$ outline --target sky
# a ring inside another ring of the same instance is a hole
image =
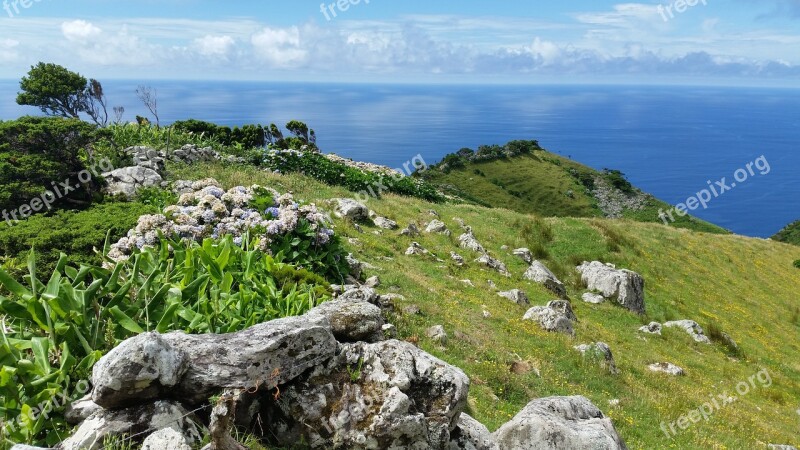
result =
[[[53,62],[98,79],[155,79],[449,83],[589,83],[773,85],[800,87],[800,0],[671,0],[624,3],[601,0],[538,1],[532,0],[325,0],[226,0],[0,0],[0,79],[19,79],[37,61]]]

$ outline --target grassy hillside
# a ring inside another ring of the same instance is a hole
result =
[[[336,220],[337,232],[349,237],[348,247],[360,259],[378,267],[368,273],[382,277],[381,292],[398,292],[407,298],[396,305],[398,311],[412,304],[420,307],[421,315],[398,314],[392,318],[404,338],[463,370],[471,377],[469,413],[495,430],[532,399],[552,395],[586,395],[611,417],[631,449],[688,448],[742,449],[765,448],[767,443],[799,443],[800,418],[795,412],[800,404],[800,307],[796,294],[800,272],[791,262],[800,258],[800,248],[779,243],[736,236],[695,232],[659,224],[592,218],[546,218],[514,211],[459,204],[438,205],[391,195],[368,201],[368,207],[404,225],[413,222],[422,225],[434,218],[429,211],[434,208],[455,235],[425,235],[412,239],[364,225],[364,234],[348,223]],[[538,255],[567,285],[578,319],[575,338],[544,332],[536,324],[521,320],[526,309],[496,295],[487,285],[490,279],[502,290],[524,289],[534,305],[543,305],[555,296],[521,277],[527,265],[500,247],[512,249],[523,245],[537,250]],[[591,305],[580,302],[582,292],[574,266],[585,260],[601,260],[640,272],[646,280],[647,317],[639,317],[611,304]],[[300,175],[276,175],[255,169],[203,165],[171,168],[174,179],[213,176],[227,186],[257,184],[293,191],[297,198],[322,203],[328,198],[353,195],[344,189],[327,186]],[[754,386],[750,392],[670,439],[661,431],[660,424],[673,422],[720,394],[735,394],[736,387],[766,368],[771,384]],[[718,340],[712,345],[697,344],[684,332],[665,328],[663,336],[640,335],[636,329],[653,320],[661,322],[676,319],[696,319],[713,338],[727,332],[741,346],[738,354]],[[507,264],[514,276],[506,278],[470,262],[479,256],[457,248],[458,226],[454,218],[462,218],[491,252]],[[615,377],[579,355],[572,346],[597,341],[609,343],[621,373]],[[525,162],[552,176],[554,193],[569,187],[571,182],[550,164],[529,157]],[[685,377],[671,377],[647,371],[647,364],[667,361],[685,368]],[[451,337],[446,347],[438,346],[425,337],[426,328],[441,323]],[[413,239],[442,259],[402,255]],[[515,165],[499,161],[480,165],[488,180]],[[449,251],[458,251],[470,263],[459,268],[449,261]],[[589,213],[592,206],[577,198],[570,211]],[[456,183],[466,171],[441,176]],[[510,207],[499,199],[512,199],[497,189],[498,206]],[[532,176],[525,189],[542,185]],[[550,216],[563,207],[550,203]],[[508,186],[527,179],[521,173]],[[470,279],[475,288],[461,282]]]
[[[800,220],[789,225],[771,238],[774,240],[791,244],[800,246]]]
[[[540,149],[527,154],[447,166],[444,170],[440,166],[424,173],[424,178],[440,187],[445,192],[471,203],[483,206],[504,208],[519,212],[536,214],[547,217],[606,217],[593,190],[598,188],[613,192],[621,198],[641,199],[642,209],[625,208],[620,215],[637,221],[663,223],[659,216],[659,210],[668,211],[673,207],[630,186],[617,174],[600,172],[564,157]],[[675,227],[715,233],[728,233],[724,229],[691,216],[681,217],[676,216]],[[632,190],[627,194],[613,188],[615,181]]]

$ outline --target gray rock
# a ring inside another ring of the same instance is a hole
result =
[[[664,323],[664,327],[673,328],[679,328],[684,330],[688,334],[697,342],[707,344],[711,343],[710,339],[704,334],[704,330],[695,321],[689,320],[681,320],[677,321],[672,321]]]
[[[514,289],[510,291],[500,292],[497,294],[502,297],[510,300],[519,305],[526,306],[531,304],[528,297],[524,291],[518,289]]]
[[[574,312],[569,301],[565,300],[555,300],[548,302],[547,306],[559,312],[565,316],[570,320],[574,322],[578,322],[577,317]]]
[[[619,373],[611,349],[606,343],[600,342],[589,344],[584,344],[573,347],[585,357],[599,360],[602,367],[608,370],[610,373],[615,375]]]
[[[479,243],[473,234],[471,229],[468,228],[467,233],[462,234],[459,238],[459,244],[461,248],[468,249],[476,252],[485,254],[486,252],[485,248]]]
[[[397,337],[398,333],[396,327],[392,324],[384,324],[382,327],[382,332],[385,339],[394,339]]]
[[[459,418],[456,428],[451,433],[451,438],[449,450],[500,450],[494,441],[492,436],[487,427],[482,424],[467,414],[463,412]]]
[[[403,313],[406,315],[416,315],[421,314],[421,310],[419,306],[415,305],[409,305],[403,309]]]
[[[359,302],[361,301],[377,305],[379,304],[379,296],[373,288],[366,286],[353,286],[347,288],[343,293],[337,296],[337,300],[345,300]]]
[[[520,257],[522,260],[528,264],[532,264],[534,260],[532,252],[527,248],[521,248],[513,250],[513,254]]]
[[[429,253],[427,249],[423,248],[420,244],[416,242],[412,242],[411,246],[406,250],[405,255],[409,256],[418,255],[426,255]]]
[[[465,260],[462,256],[455,252],[451,252],[450,254],[451,258],[458,266],[462,266],[465,264]]]
[[[530,320],[538,322],[541,327],[547,331],[565,333],[565,334],[574,335],[573,322],[565,315],[561,312],[547,306],[535,306],[527,311],[523,318],[525,320]]]
[[[365,205],[351,198],[339,198],[331,200],[336,203],[334,213],[337,217],[347,219],[355,222],[366,221],[369,217],[369,210]]]
[[[582,294],[582,299],[585,303],[596,304],[601,304],[605,302],[607,300],[601,295],[589,292]]]
[[[102,409],[102,408],[91,400],[92,394],[90,393],[82,398],[68,405],[65,411],[65,419],[69,425],[78,425],[96,412]]]
[[[523,276],[526,279],[542,285],[549,290],[561,298],[566,298],[566,289],[562,282],[543,264],[538,261],[533,261],[528,269]]]
[[[103,442],[106,437],[118,437],[124,435],[131,436],[151,430],[170,428],[181,434],[187,441],[191,445],[199,443],[203,434],[203,428],[197,418],[177,403],[168,401],[157,401],[153,403],[124,409],[110,410],[103,409],[95,413],[85,420],[70,437],[60,444],[59,450],[98,450],[103,448]]]
[[[675,376],[681,376],[685,375],[685,371],[681,368],[671,363],[664,362],[660,363],[656,363],[648,365],[648,369],[655,372],[660,372]]]
[[[428,225],[425,231],[427,233],[434,233],[445,234],[449,232],[445,223],[439,220],[432,220]]]
[[[410,223],[407,228],[401,230],[400,234],[404,236],[414,237],[419,235],[420,233],[418,228],[416,224],[412,223]]]
[[[23,444],[14,444],[16,445],[12,446],[10,450],[55,450],[53,449],[40,447],[36,447]]]
[[[513,419],[499,428],[493,435],[496,443],[502,450],[624,450],[626,446],[615,429],[611,420],[605,417],[602,412],[585,397],[577,396],[573,397],[554,397],[538,399],[531,402]]]
[[[790,445],[774,444],[768,444],[768,449],[773,450],[799,450],[794,446]]]
[[[378,227],[384,229],[391,230],[395,230],[399,228],[398,223],[385,217],[377,216],[372,219],[374,224]]]
[[[155,431],[151,434],[143,441],[141,450],[192,450],[189,439],[180,432],[171,428],[166,428]]]
[[[662,326],[660,323],[656,322],[651,322],[650,324],[643,326],[638,330],[643,333],[661,335],[662,331]]]
[[[372,276],[365,281],[364,285],[371,288],[375,288],[380,286],[381,282],[379,277],[377,276]]]
[[[479,258],[474,261],[486,266],[491,269],[496,271],[502,275],[510,278],[511,275],[504,263],[492,257],[487,254],[484,254]]]
[[[469,380],[461,370],[445,363],[406,342],[392,340],[374,344],[355,343],[342,345],[338,356],[325,371],[307,375],[281,388],[281,401],[269,405],[286,420],[284,424],[271,430],[279,445],[287,446],[302,441],[313,449],[444,449],[449,446],[451,433],[456,427],[467,400]]]
[[[619,270],[612,266],[595,261],[593,262],[585,262],[576,268],[581,274],[582,282],[591,290],[598,291],[606,298],[615,300],[618,304],[629,310],[638,314],[645,314],[645,308],[644,279],[637,273],[627,270]]]
[[[447,343],[448,337],[447,333],[442,325],[438,325],[431,327],[426,330],[426,336],[430,338],[435,342],[439,343],[443,345]]]
[[[360,279],[364,269],[364,263],[355,258],[353,254],[351,253],[346,256],[346,261],[350,269],[350,275],[357,280]]]
[[[105,192],[112,196],[117,195],[122,195],[128,198],[132,198],[140,188],[147,187],[159,187],[164,180],[159,173],[151,168],[140,166],[132,166],[114,170],[103,174],[102,175],[108,185],[105,188]]]
[[[330,324],[333,335],[340,342],[354,342],[358,341],[373,342],[383,340],[383,334],[382,329],[384,322],[381,309],[368,302],[350,301],[352,300],[340,298],[336,300],[325,302],[311,310],[307,315],[321,315],[327,319]]]

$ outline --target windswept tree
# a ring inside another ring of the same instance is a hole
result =
[[[160,126],[160,121],[158,113],[157,90],[149,86],[139,85],[136,91],[137,96],[154,117],[156,121],[156,126]]]

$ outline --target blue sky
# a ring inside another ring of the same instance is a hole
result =
[[[18,78],[38,61],[55,62],[99,79],[194,79],[424,82],[593,83],[720,84],[800,86],[800,0],[671,0],[622,3],[598,0],[547,1],[517,0],[496,1],[368,0],[326,0],[240,0],[218,1],[196,0],[0,0],[0,78]]]

